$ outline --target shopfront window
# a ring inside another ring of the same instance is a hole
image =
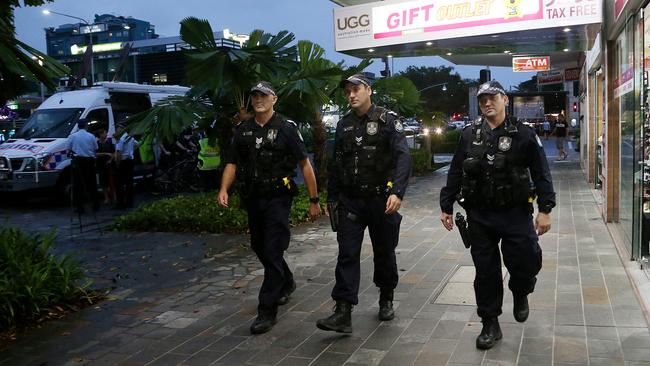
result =
[[[641,77],[639,61],[641,57],[640,36],[638,32],[641,23],[637,24],[637,19],[631,18],[616,41],[616,63],[615,68],[617,77],[614,83],[614,95],[617,99],[619,114],[618,119],[621,137],[620,154],[620,229],[627,244],[632,258],[638,257],[641,230],[640,217],[642,172],[640,163],[641,159],[641,126],[640,105]]]

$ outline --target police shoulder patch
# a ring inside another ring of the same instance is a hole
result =
[[[404,130],[403,124],[402,123],[399,119],[395,119],[394,122],[395,130],[398,132],[402,133]]]

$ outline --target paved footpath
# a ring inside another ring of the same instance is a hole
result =
[[[115,286],[108,300],[60,320],[52,321],[21,336],[21,340],[0,353],[0,365],[402,365],[630,365],[650,365],[650,335],[642,312],[610,236],[601,219],[591,191],[576,161],[552,163],[559,205],[552,213],[552,230],[540,239],[545,258],[535,293],[530,297],[531,315],[525,324],[516,323],[512,316],[512,299],[508,291],[500,320],[505,338],[491,351],[478,351],[473,344],[482,327],[474,309],[471,285],[473,270],[470,254],[463,248],[457,231],[446,232],[439,223],[438,194],[447,176],[444,169],[424,178],[416,178],[401,209],[404,217],[397,257],[401,280],[396,293],[397,317],[389,323],[376,320],[378,292],[372,283],[372,253],[367,237],[362,252],[362,276],[360,302],[353,312],[354,334],[343,335],[317,330],[315,320],[330,314],[333,304],[330,298],[337,252],[335,238],[325,218],[314,225],[295,229],[287,256],[299,286],[290,303],[280,308],[279,323],[267,334],[252,337],[247,330],[255,315],[262,270],[243,236],[207,235],[176,235],[159,233],[86,235],[71,242],[62,236],[58,251],[75,251],[99,287]],[[9,218],[10,223],[22,220],[20,215]]]

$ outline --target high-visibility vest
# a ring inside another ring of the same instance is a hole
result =
[[[139,152],[141,161],[144,164],[149,164],[154,162],[155,158],[154,156],[152,142],[153,138],[151,136],[142,142],[139,148]]]
[[[199,141],[200,150],[198,156],[198,166],[197,164],[199,170],[213,170],[218,168],[220,164],[220,160],[219,147],[215,142],[215,146],[211,146],[208,142],[209,138],[204,138]]]

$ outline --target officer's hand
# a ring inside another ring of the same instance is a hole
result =
[[[321,213],[321,209],[319,204],[317,203],[310,203],[309,210],[309,218],[311,222],[313,222],[319,217]]]
[[[400,209],[401,205],[401,199],[398,198],[395,194],[391,194],[388,198],[386,205],[385,215],[386,214],[391,214],[395,213]]]
[[[217,199],[217,201],[219,205],[225,208],[228,208],[228,198],[229,200],[228,192],[226,191],[221,191],[220,189]]]
[[[539,212],[536,218],[535,223],[535,229],[539,237],[545,233],[550,230],[551,225],[550,223],[551,219],[549,214]]]
[[[448,214],[444,212],[442,212],[440,218],[441,221],[443,225],[447,230],[451,231],[453,228],[453,216],[452,214]]]

